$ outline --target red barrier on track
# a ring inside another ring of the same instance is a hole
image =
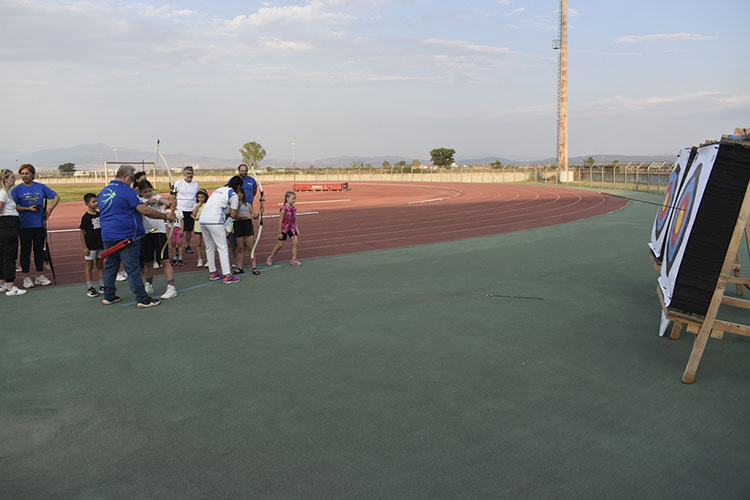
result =
[[[349,190],[348,182],[325,182],[323,183],[296,183],[292,186],[294,191],[340,191]]]

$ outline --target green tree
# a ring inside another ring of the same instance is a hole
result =
[[[386,160],[384,160],[382,164],[382,168],[385,169],[389,169],[391,168],[391,164]]]
[[[432,163],[440,167],[444,167],[453,163],[454,161],[455,150],[451,148],[437,148],[430,151],[430,155]]]
[[[595,164],[595,159],[594,161],[593,157],[590,156],[583,162],[584,166],[591,167]]]
[[[406,162],[403,160],[401,160],[395,163],[395,167],[399,168],[403,168],[406,166]]]
[[[420,160],[415,159],[415,160],[412,161],[411,166],[412,168],[416,168],[420,166],[421,164]]]
[[[243,162],[249,165],[256,165],[266,157],[266,151],[258,142],[252,142],[245,143],[239,151],[241,153]]]
[[[502,164],[499,160],[497,160],[489,164],[494,169],[501,169],[503,165]]]
[[[58,170],[61,174],[65,175],[69,175],[73,174],[76,170],[75,167],[75,163],[68,162],[59,165]]]

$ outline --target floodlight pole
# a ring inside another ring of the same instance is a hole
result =
[[[558,109],[557,160],[561,182],[571,182],[572,179],[568,172],[568,77],[567,64],[568,60],[567,45],[567,0],[561,0],[560,7],[559,39],[555,41],[555,48],[560,50],[559,59],[558,90]]]
[[[294,141],[291,142],[293,161],[293,169],[297,170],[296,169],[296,145]]]
[[[119,161],[118,160],[118,152],[119,148],[116,147],[112,149],[115,155],[115,162]]]

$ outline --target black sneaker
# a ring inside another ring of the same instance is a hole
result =
[[[194,252],[190,246],[187,246],[185,249],[185,253],[189,254],[193,254]]]
[[[183,266],[184,264],[183,258],[179,258],[177,263],[179,266]]]
[[[114,298],[110,300],[106,299],[106,298],[102,300],[102,304],[106,306],[107,305],[111,305],[115,303],[120,302],[121,299],[119,297],[115,296]]]
[[[99,294],[95,288],[93,287],[89,287],[87,292],[87,296],[90,297],[97,297]]]
[[[171,265],[175,266],[176,264],[177,266],[178,259],[177,261],[177,257],[173,257],[171,260]]]
[[[142,302],[138,302],[137,304],[137,308],[148,308],[157,306],[160,304],[160,300],[152,298],[147,296],[147,298]]]

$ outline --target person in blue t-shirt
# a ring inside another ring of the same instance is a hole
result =
[[[37,285],[45,286],[53,283],[42,274],[44,268],[45,252],[44,247],[47,235],[46,230],[46,221],[60,201],[59,195],[47,186],[34,181],[35,175],[35,167],[30,164],[22,164],[18,170],[22,183],[12,189],[11,194],[16,204],[20,219],[20,262],[23,278],[23,288],[31,288]],[[34,254],[34,262],[37,274],[36,278],[32,281],[30,274],[30,261],[32,249]],[[51,200],[48,204],[45,200]]]
[[[143,216],[155,219],[176,220],[173,212],[163,213],[147,206],[141,200],[135,190],[131,188],[135,170],[131,165],[122,165],[118,170],[115,178],[98,194],[98,204],[100,212],[100,222],[105,250],[124,239],[136,240],[144,235]],[[135,296],[138,308],[146,308],[159,305],[160,301],[149,297],[142,281],[140,269],[140,244],[135,242],[110,255],[106,259],[103,276],[104,290],[103,304],[108,305],[121,301],[116,295],[115,279],[121,262],[125,269],[130,288]]]

